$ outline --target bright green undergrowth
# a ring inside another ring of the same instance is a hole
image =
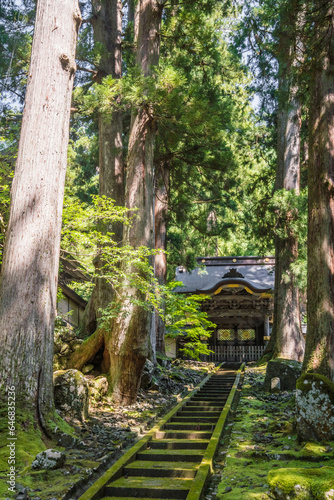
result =
[[[299,443],[294,428],[294,398],[292,393],[286,393],[283,397],[279,396],[277,400],[264,392],[262,388],[266,366],[251,368],[252,377],[246,374],[241,397],[232,428],[230,443],[228,449],[226,441],[222,443],[226,453],[218,455],[217,466],[225,464],[222,474],[222,480],[219,485],[217,499],[222,500],[268,500],[273,498],[273,491],[278,487],[280,491],[291,492],[291,484],[298,484],[303,488],[295,490],[291,499],[304,499],[325,500],[325,493],[334,487],[334,443]],[[305,496],[305,490],[309,496]]]
[[[30,465],[33,460],[38,453],[46,449],[45,443],[43,442],[41,433],[38,428],[35,428],[29,417],[24,418],[24,414],[21,412],[17,414],[18,420],[16,426],[15,466],[20,472],[25,470],[26,467]],[[0,498],[10,497],[8,490],[9,485],[7,484],[9,467],[8,461],[9,459],[9,449],[7,446],[8,441],[7,424],[7,419],[3,415],[0,420],[0,425],[1,429],[0,436],[0,441],[3,445],[0,449]],[[19,474],[17,474],[17,480],[20,482],[18,478]]]
[[[334,497],[334,465],[333,467],[309,468],[284,468],[269,472],[268,477],[268,482],[271,490],[281,491],[292,498],[305,499],[313,498],[316,500],[322,500],[326,498],[326,492],[328,500]]]

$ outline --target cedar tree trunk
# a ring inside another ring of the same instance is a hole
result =
[[[145,300],[143,294],[125,279],[117,300],[121,312],[113,323],[110,336],[107,341],[110,358],[110,378],[114,401],[131,404],[136,400],[142,370],[148,354],[148,346],[151,323],[151,313],[135,302],[137,300]],[[135,247],[145,246],[153,249],[153,157],[156,126],[148,105],[132,111],[129,144],[126,190],[126,205],[129,210],[137,209],[135,218],[131,226],[126,226],[124,230],[123,243]],[[137,42],[136,61],[144,76],[151,76],[152,68],[158,64],[160,39],[159,34],[162,12],[162,8],[156,0],[139,0],[139,21]],[[124,267],[131,271],[132,263],[124,263]]]
[[[167,247],[167,220],[168,204],[169,182],[169,168],[164,165],[159,165],[156,177],[155,202],[155,250],[160,249],[164,251],[155,256],[155,276],[158,281],[159,285],[165,285],[167,281],[167,257],[166,253]],[[165,355],[165,323],[158,313],[155,313],[155,320],[156,346],[156,351]],[[163,308],[165,309],[165,304],[163,304]]]
[[[298,87],[293,81],[293,74],[296,56],[295,48],[296,38],[295,31],[298,13],[298,0],[289,5],[289,12],[282,14],[278,55],[279,65],[279,89],[277,163],[275,190],[294,190],[299,195],[300,183],[300,128],[301,124],[300,109],[300,103],[298,97]],[[275,242],[275,262],[274,321],[272,337],[266,351],[270,353],[272,357],[280,357],[299,361],[303,360],[305,342],[301,330],[299,299],[299,292],[292,266],[298,257],[298,241],[296,236],[289,228],[289,219],[299,215],[295,213],[289,213],[285,218],[281,218],[278,223],[278,230],[285,230],[286,236],[276,235]]]
[[[104,345],[103,370],[109,372],[110,386],[115,403],[132,404],[136,399],[140,383],[141,373],[148,355],[152,314],[137,302],[145,302],[145,296],[126,278],[135,270],[131,262],[123,262],[124,280],[121,288],[117,290],[115,308],[119,313],[117,317],[110,320],[109,328],[103,327],[103,331],[97,330],[74,354],[71,359],[71,366],[78,369],[94,357],[97,351]],[[153,157],[156,126],[148,105],[132,111],[128,155],[125,203],[130,212],[135,210],[135,217],[130,225],[125,225],[123,233],[123,244],[137,248],[143,246],[153,249]],[[138,0],[138,27],[136,61],[144,76],[151,76],[153,67],[158,64],[160,40],[159,34],[162,12],[162,8],[156,0]]]
[[[17,161],[11,195],[10,216],[5,246],[1,279],[0,306],[0,339],[2,354],[0,361],[0,387],[15,386],[17,397],[24,410],[31,413],[46,432],[50,435],[49,423],[54,413],[53,390],[53,338],[56,304],[63,198],[67,158],[71,96],[75,71],[75,52],[78,29],[81,21],[78,0],[39,0],[37,4],[36,21]]]
[[[99,195],[113,199],[116,206],[124,206],[124,190],[123,139],[123,113],[119,110],[113,110],[112,114],[99,113],[98,119],[99,131]],[[110,75],[115,79],[122,78],[122,4],[121,0],[92,0],[93,17],[92,22],[94,33],[94,41],[102,47],[101,58],[96,79],[100,83],[105,76]],[[114,293],[111,285],[104,278],[97,278],[93,292],[85,311],[82,328],[83,334],[90,334],[95,331],[100,310],[104,309],[113,301]],[[117,222],[111,227],[107,227],[102,229],[114,233],[113,240],[118,243],[122,243],[123,227],[122,222]],[[97,274],[103,274],[104,260],[97,256],[94,262]]]
[[[307,372],[315,372],[321,374],[334,382],[334,20],[334,8],[332,2],[321,2],[319,0],[315,2],[318,7],[319,18],[315,24],[315,48],[316,58],[313,62],[311,88],[311,104],[309,126],[309,202],[308,240],[307,337],[303,370]]]

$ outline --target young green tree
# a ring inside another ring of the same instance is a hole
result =
[[[39,0],[37,5],[35,30],[18,154],[12,190],[9,222],[2,267],[0,295],[0,335],[3,352],[0,362],[0,386],[2,391],[8,386],[15,386],[18,404],[37,421],[49,436],[52,432],[52,422],[55,418],[52,387],[53,333],[56,303],[62,207],[67,157],[71,95],[76,67],[75,62],[75,52],[78,29],[82,20],[77,0],[55,2],[48,0]]]

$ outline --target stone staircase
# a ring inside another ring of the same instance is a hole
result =
[[[240,371],[219,369],[216,373],[209,377],[189,396],[156,427],[148,438],[140,446],[140,441],[135,445],[131,456],[131,449],[126,453],[127,457],[121,457],[118,469],[116,462],[108,476],[108,471],[97,482],[101,481],[101,487],[90,488],[79,500],[133,500],[138,498],[145,499],[175,499],[194,500],[199,499],[212,470],[212,460],[217,449],[225,421],[237,387]]]

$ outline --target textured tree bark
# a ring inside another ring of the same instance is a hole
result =
[[[117,300],[121,312],[114,321],[106,342],[110,355],[110,380],[115,402],[131,404],[135,401],[140,382],[141,373],[148,354],[148,345],[151,323],[151,313],[135,303],[136,300],[146,300],[142,293],[125,280]],[[132,112],[129,145],[126,190],[126,205],[129,210],[137,209],[136,216],[131,226],[124,227],[123,244],[136,247],[145,246],[153,249],[153,162],[154,142],[156,125],[148,107],[143,107]],[[136,62],[145,77],[152,74],[152,68],[158,64],[160,40],[159,34],[162,12],[162,8],[156,0],[139,0],[139,21],[137,43]],[[132,263],[123,263],[131,270]]]
[[[123,123],[122,113],[118,111],[113,111],[112,116],[106,116],[100,112],[99,117],[99,194],[106,196],[114,200],[116,205],[124,206],[124,179],[123,156],[122,151],[123,145],[122,141]],[[121,47],[122,39],[122,2],[119,0],[92,0],[93,14],[92,23],[94,31],[94,41],[102,46],[102,55],[99,65],[97,79],[100,83],[105,76],[110,75],[115,79],[122,78],[122,51]],[[119,223],[108,229],[113,229],[115,241],[122,242],[123,225]]]
[[[128,22],[132,22],[133,24],[133,30],[134,40],[136,41],[138,37],[139,16],[139,14],[140,2],[136,2],[135,0],[128,0]]]
[[[156,175],[155,204],[155,250],[160,249],[164,251],[155,256],[155,275],[160,285],[165,285],[167,281],[167,258],[166,254],[167,246],[167,216],[168,208],[169,176],[170,172],[168,166],[162,165],[158,167]],[[156,351],[164,355],[165,353],[165,324],[162,318],[156,312],[155,317]]]
[[[282,19],[280,39],[278,54],[279,66],[279,91],[277,164],[275,189],[294,190],[299,195],[300,183],[300,132],[301,120],[297,86],[293,81],[292,73],[296,55],[295,49],[296,39],[290,32],[296,28],[298,12],[298,0],[289,4],[290,13],[286,13]],[[298,257],[298,239],[289,229],[285,239],[277,235],[275,239],[275,261],[274,320],[272,337],[265,354],[270,353],[271,357],[281,357],[299,361],[303,360],[305,344],[301,329],[298,287],[292,266]],[[279,221],[278,230],[289,226],[289,219]]]
[[[124,206],[125,177],[123,159],[123,115],[121,111],[114,110],[110,116],[100,112],[98,117],[99,131],[99,194],[114,200],[116,206]],[[122,78],[122,0],[92,0],[93,17],[92,22],[94,33],[94,42],[102,47],[101,56],[98,69],[97,80],[100,84],[105,76],[110,75],[115,79]],[[113,301],[114,293],[111,285],[103,278],[97,278],[93,292],[85,311],[82,327],[83,334],[88,335],[94,332],[100,315],[98,311],[107,307]],[[104,227],[105,231],[114,232],[113,238],[115,242],[122,243],[123,227],[122,222],[117,222],[111,227]],[[95,266],[97,274],[103,274],[103,260],[98,255],[95,260]]]
[[[25,411],[33,415],[47,434],[51,434],[49,423],[54,413],[53,390],[53,334],[56,303],[63,197],[67,158],[71,96],[75,71],[75,52],[78,29],[81,21],[78,0],[38,0],[35,29],[17,161],[11,195],[10,218],[5,246],[1,282],[0,305],[0,340],[2,348],[0,363],[0,387],[15,386],[17,398]]]
[[[316,1],[317,9],[319,16],[315,24],[315,43],[317,58],[313,63],[311,89],[311,102],[309,126],[309,201],[308,242],[307,337],[303,370],[307,372],[314,372],[324,375],[334,382],[334,20],[334,10],[333,3]]]

